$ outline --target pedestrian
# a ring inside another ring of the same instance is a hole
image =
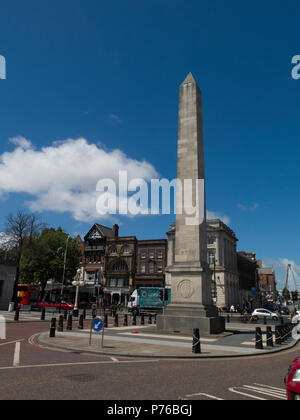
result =
[[[231,305],[230,310],[231,313],[234,313],[235,312],[235,308],[234,305]]]

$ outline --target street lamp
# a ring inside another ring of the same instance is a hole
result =
[[[78,308],[79,292],[79,288],[80,286],[84,286],[85,284],[83,277],[83,267],[78,269],[75,277],[73,283],[72,281],[72,285],[76,287],[76,294],[74,308],[73,315],[76,317],[78,317]]]

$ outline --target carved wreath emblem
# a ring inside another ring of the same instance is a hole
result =
[[[183,298],[187,299],[192,297],[194,293],[194,290],[192,282],[189,280],[184,280],[179,283],[177,288],[178,292]]]

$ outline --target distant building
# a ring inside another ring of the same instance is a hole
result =
[[[104,270],[103,273],[104,297],[106,304],[122,304],[126,306],[130,296],[134,289],[134,282],[136,266],[136,250],[137,240],[135,236],[121,237],[118,236],[118,229],[115,224],[113,237],[107,238],[106,244]]]
[[[237,264],[239,275],[239,285],[243,303],[243,305],[247,305],[251,309],[256,306],[259,299],[258,277],[257,272],[258,264],[255,252],[246,253],[248,252],[239,251],[237,254]]]
[[[113,229],[107,227],[99,224],[94,224],[90,230],[85,236],[83,240],[78,235],[77,240],[77,244],[81,252],[81,266],[84,270],[84,280],[86,284],[85,288],[81,288],[81,293],[86,292],[90,295],[94,295],[96,286],[101,284],[103,280],[103,276],[105,257],[106,245],[107,239],[113,237],[114,233]]]
[[[218,219],[207,220],[207,235],[208,261],[212,275],[212,293],[215,304],[219,307],[227,307],[240,305],[242,302],[239,284],[239,275],[237,265],[237,253],[236,249],[238,240],[235,234],[225,223]]]
[[[157,240],[137,240],[137,265],[135,279],[135,288],[144,287],[165,287],[165,269],[167,262],[167,239],[159,239]]]
[[[259,264],[258,273],[258,283],[259,291],[261,295],[266,297],[269,298],[275,297],[276,293],[276,282],[275,271],[273,267],[269,268],[265,268],[260,265],[262,264]]]

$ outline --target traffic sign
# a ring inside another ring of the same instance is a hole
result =
[[[94,331],[99,332],[101,331],[103,327],[103,323],[102,319],[98,318],[96,318],[93,322],[92,327]]]

